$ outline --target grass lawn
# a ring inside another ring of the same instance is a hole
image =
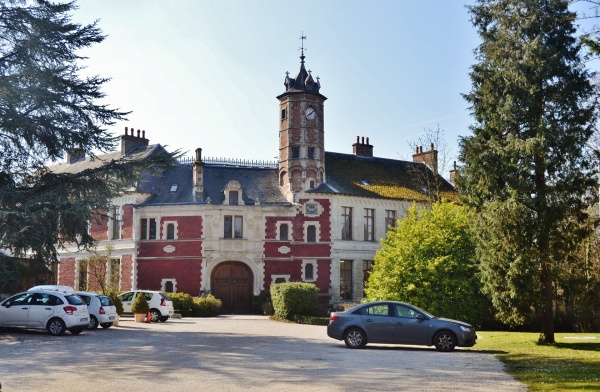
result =
[[[505,365],[506,371],[520,381],[526,384],[529,390],[536,391],[572,391],[589,390],[600,391],[600,334],[556,333],[555,338],[556,342],[555,346],[537,345],[538,333],[500,332],[494,332],[478,331],[478,337],[477,344],[469,350],[494,353]]]

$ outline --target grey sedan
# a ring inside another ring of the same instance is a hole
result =
[[[436,317],[412,305],[402,302],[381,301],[362,304],[342,312],[331,312],[327,333],[329,337],[339,340],[343,339],[348,348],[362,348],[368,343],[400,344],[434,346],[440,351],[452,351],[456,346],[463,347],[471,347],[476,344],[477,335],[472,325],[464,322]]]

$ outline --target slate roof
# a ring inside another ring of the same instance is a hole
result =
[[[72,163],[63,162],[50,166],[50,170],[55,173],[77,173],[89,169],[97,168],[114,160],[118,160],[122,158],[121,150],[99,155],[95,157],[86,156],[83,158]],[[155,151],[163,148],[160,144],[151,145],[142,147],[137,147],[127,152],[126,155],[132,159],[142,159]]]
[[[325,182],[309,192],[314,193],[328,193],[367,197],[394,199],[427,200],[428,184],[435,184],[436,178],[433,173],[425,164],[399,160],[395,160],[375,157],[365,157],[348,154],[325,152],[325,166],[326,174]],[[455,192],[454,187],[439,174],[437,178],[442,194],[451,199]]]
[[[242,188],[242,198],[245,205],[254,205],[258,202],[262,205],[286,205],[290,204],[278,187],[278,170],[267,168],[238,167],[204,164],[204,194],[202,198],[206,201],[209,197],[212,204],[223,204],[225,197],[223,190],[232,179],[239,182]],[[151,178],[147,176],[141,188],[145,191],[154,194],[142,204],[194,203],[193,196],[192,166],[188,164],[178,164],[175,168],[166,172],[159,178]],[[177,191],[171,191],[173,185],[177,185]]]

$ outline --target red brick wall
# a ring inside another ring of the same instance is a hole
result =
[[[122,205],[122,228],[121,239],[133,239],[133,205]]]
[[[165,260],[138,260],[137,270],[138,276],[138,289],[161,290],[161,285],[162,279],[176,279],[176,284],[177,292],[183,292],[195,296],[199,295],[201,275],[201,260],[187,260],[183,259]]]
[[[202,217],[198,216],[168,216],[162,218],[160,224],[160,238],[163,238],[164,235],[163,230],[163,222],[168,221],[177,221],[177,238],[181,240],[182,239],[197,239],[201,238],[202,232]]]
[[[121,258],[121,275],[120,290],[125,291],[135,289],[132,287],[133,267],[133,255],[123,255]]]
[[[98,215],[96,219],[92,219],[91,223],[90,232],[91,236],[97,241],[108,240],[108,221],[104,219]],[[106,210],[100,213],[102,214],[106,214]]]
[[[58,280],[57,284],[61,285],[65,285],[73,287],[75,286],[75,281],[76,263],[75,258],[61,258],[59,267]]]

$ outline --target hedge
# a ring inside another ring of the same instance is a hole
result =
[[[312,316],[316,314],[318,303],[318,289],[314,284],[297,282],[292,282],[288,283],[281,283],[272,285],[270,289],[275,316],[287,320],[293,320],[293,316]]]
[[[174,308],[184,317],[214,317],[218,315],[222,306],[222,301],[212,295],[208,295],[204,297],[192,297],[191,295],[184,293],[169,293],[168,295],[173,302]]]

